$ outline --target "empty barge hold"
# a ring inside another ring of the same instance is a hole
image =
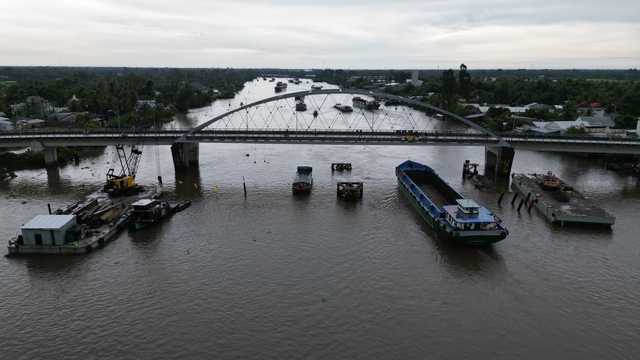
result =
[[[605,210],[598,206],[581,193],[570,186],[560,179],[554,176],[554,180],[559,184],[555,189],[548,186],[548,178],[551,174],[518,174],[514,173],[512,176],[512,185],[522,194],[529,197],[528,201],[531,201],[533,206],[540,210],[544,216],[552,222],[564,225],[566,223],[603,225],[610,226],[615,223],[615,217]]]
[[[433,228],[447,239],[466,245],[488,245],[505,239],[509,231],[501,224],[501,220],[485,207],[477,204],[474,200],[467,199],[445,181],[431,167],[412,161],[406,161],[395,168],[399,187],[422,216],[429,224]]]

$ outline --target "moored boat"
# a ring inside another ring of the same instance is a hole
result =
[[[380,105],[381,105],[380,102],[374,99],[372,100],[367,100],[360,97],[354,97],[352,101],[354,106],[365,109],[372,110],[379,109]]]
[[[317,85],[311,85],[311,90],[320,90],[324,87],[323,86]]]
[[[292,186],[293,191],[298,192],[307,192],[311,191],[313,183],[312,176],[312,167],[303,165],[297,167],[297,171],[293,181]]]
[[[278,81],[280,82],[277,82],[275,88],[274,86],[275,91],[281,91],[286,89],[288,85],[287,84],[287,83]]]
[[[401,190],[430,226],[447,239],[466,245],[488,245],[505,239],[509,231],[501,224],[501,220],[485,207],[478,204],[474,201],[466,198],[444,180],[431,167],[409,160],[396,167],[396,174],[399,186]]]
[[[164,218],[173,213],[183,210],[191,204],[190,202],[182,204],[172,205],[165,201],[154,199],[142,199],[132,204],[132,209],[130,215],[130,219],[132,226],[136,229],[144,228],[152,225],[160,221]]]
[[[334,105],[334,109],[335,108],[342,112],[352,112],[353,110],[353,108],[351,106],[345,105],[338,103]]]

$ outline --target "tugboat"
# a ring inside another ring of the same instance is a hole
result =
[[[144,228],[152,225],[171,214],[182,210],[190,206],[190,202],[173,206],[171,206],[168,202],[155,199],[142,199],[132,204],[132,208],[130,216],[130,220],[132,225],[136,230]]]

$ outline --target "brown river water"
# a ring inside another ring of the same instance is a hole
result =
[[[413,359],[417,358],[536,359],[637,359],[640,355],[640,270],[637,215],[640,211],[639,179],[605,171],[599,163],[563,154],[516,151],[513,172],[554,172],[616,216],[616,224],[609,228],[552,225],[535,209],[517,211],[510,192],[498,205],[499,192],[477,189],[461,176],[464,159],[483,164],[483,149],[474,147],[333,146],[299,145],[201,144],[199,172],[174,174],[169,147],[145,146],[137,182],[153,184],[157,175],[157,157],[166,188],[161,199],[193,202],[192,206],[155,227],[137,231],[125,230],[103,247],[85,255],[0,258],[0,356],[4,359],[302,359]],[[463,194],[490,208],[507,226],[511,235],[490,247],[469,247],[454,245],[437,236],[398,189],[393,168],[409,158],[429,165]],[[51,207],[63,207],[100,188],[109,167],[117,160],[114,147],[87,152],[79,163],[57,168],[19,171],[16,179],[0,181],[0,238],[7,240],[16,235],[21,225]],[[291,186],[297,165],[313,165],[314,188],[308,196],[292,195]],[[364,199],[349,204],[336,197],[336,181],[364,181]],[[176,120],[176,127],[195,126],[230,105],[226,103],[196,110]],[[249,83],[233,103],[272,96],[262,84]],[[331,162],[352,162],[352,171],[331,173]]]

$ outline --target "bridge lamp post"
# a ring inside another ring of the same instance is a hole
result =
[[[613,119],[615,123],[616,114],[617,106],[614,104],[610,104],[614,107],[614,110]]]
[[[515,134],[515,124],[516,120],[518,117],[518,99],[516,102],[516,112],[515,116],[516,115],[513,119],[513,131]]]
[[[446,110],[445,114],[444,123],[444,131],[446,136],[446,132],[447,126],[446,128],[447,123],[447,119],[448,113],[447,115],[448,109],[448,100],[444,100],[444,101],[446,105],[445,111]]]

